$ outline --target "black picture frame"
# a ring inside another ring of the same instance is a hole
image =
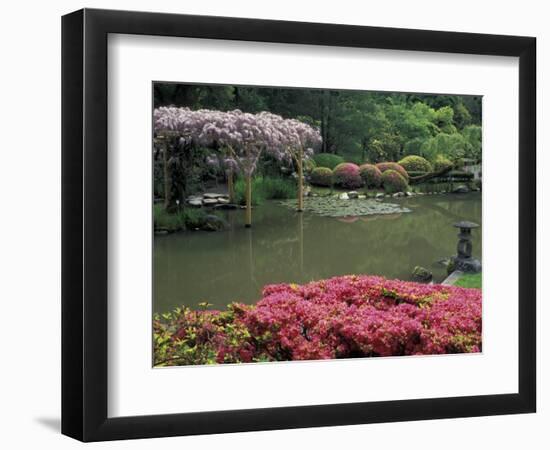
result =
[[[536,71],[536,38],[528,37],[447,32],[233,18],[84,9],[62,17],[62,433],[83,441],[92,441],[342,425],[536,412]],[[519,290],[517,294],[519,310],[519,393],[508,394],[271,408],[109,418],[107,414],[108,387],[107,292],[107,38],[109,33],[200,38],[436,52],[519,57]]]

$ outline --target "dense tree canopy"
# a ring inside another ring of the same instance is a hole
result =
[[[433,162],[439,154],[454,160],[465,158],[481,160],[481,97],[465,96],[366,92],[360,91],[228,86],[157,83],[154,87],[155,107],[174,105],[180,107],[188,107],[194,110],[204,108],[228,111],[237,109],[250,113],[265,111],[319,127],[322,139],[322,152],[343,155],[346,160],[358,163],[386,161],[397,161],[410,154],[420,155]]]

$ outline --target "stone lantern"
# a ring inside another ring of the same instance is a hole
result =
[[[465,221],[461,221],[452,225],[457,228],[459,228],[457,250],[457,255],[451,258],[455,270],[459,270],[466,273],[477,273],[481,272],[481,262],[477,259],[472,257],[472,235],[471,230],[480,226],[473,222]]]

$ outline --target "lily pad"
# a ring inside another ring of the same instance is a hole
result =
[[[352,200],[335,197],[306,197],[304,200],[304,209],[315,214],[322,216],[340,218],[345,217],[349,217],[396,214],[411,212],[411,210],[396,204],[376,201],[371,199],[356,199]],[[280,203],[295,210],[297,206],[297,200],[287,200]]]

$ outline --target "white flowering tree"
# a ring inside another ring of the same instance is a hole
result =
[[[281,162],[295,161],[298,168],[298,210],[303,210],[303,160],[312,152],[311,147],[319,144],[321,139],[318,130],[297,120],[289,119],[267,112],[255,114],[247,113],[237,110],[226,112],[207,110],[193,111],[187,108],[161,107],[154,110],[155,132],[157,136],[175,135],[188,142],[217,149],[216,161],[221,164],[227,173],[230,196],[232,196],[233,173],[239,171],[246,180],[246,216],[245,225],[249,227],[252,223],[251,202],[252,175],[255,171],[261,155],[264,151]],[[165,183],[169,183],[170,172],[165,169]],[[165,146],[165,156],[169,151],[169,146]]]
[[[270,119],[272,123],[272,127],[277,130],[279,142],[286,157],[294,161],[298,171],[298,211],[303,211],[303,186],[304,172],[303,170],[304,160],[312,156],[314,149],[320,146],[321,142],[321,137],[318,129],[295,119],[284,119],[280,116],[270,114]]]

